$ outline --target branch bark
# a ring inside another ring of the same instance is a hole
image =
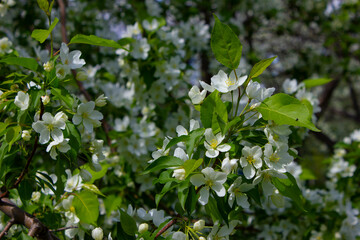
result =
[[[36,238],[39,240],[61,240],[51,233],[47,227],[35,217],[26,212],[17,206],[13,203],[7,198],[2,198],[0,201],[0,210],[8,216],[11,220],[9,221],[0,235],[0,239],[6,234],[13,224],[20,224],[24,226],[29,229],[28,235]]]

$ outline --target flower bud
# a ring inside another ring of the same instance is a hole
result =
[[[172,177],[176,178],[177,180],[181,180],[181,181],[185,179],[185,175],[186,173],[184,168],[177,168],[179,169],[175,169],[173,173]]]
[[[31,134],[29,130],[23,130],[22,133],[22,137],[25,141],[29,141],[31,138]]]
[[[199,236],[199,240],[206,240],[206,238],[201,236],[200,238]]]
[[[80,171],[80,175],[82,179],[86,182],[89,182],[91,180],[92,176],[92,174],[88,171],[84,169],[81,169]]]
[[[99,227],[97,228],[96,228],[92,230],[92,234],[91,234],[93,238],[93,239],[98,240],[102,240],[103,238],[103,230]]]
[[[87,80],[88,76],[87,75],[84,71],[79,71],[76,76],[76,80],[80,81],[84,81]]]
[[[50,101],[50,97],[47,95],[43,95],[45,96],[41,96],[42,101],[44,105],[47,105]]]
[[[54,63],[49,61],[43,64],[44,69],[46,72],[50,72],[54,67]]]
[[[138,230],[140,234],[145,233],[147,231],[148,231],[149,226],[148,225],[147,223],[143,223],[139,225]]]
[[[205,225],[205,221],[201,219],[194,223],[193,229],[196,231],[202,231],[200,230],[204,229]]]
[[[104,94],[100,95],[95,101],[95,105],[99,107],[102,107],[106,105],[107,104],[106,99],[108,98],[104,96]]]

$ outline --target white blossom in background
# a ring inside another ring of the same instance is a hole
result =
[[[199,87],[195,85],[195,86],[192,87],[189,92],[188,95],[191,100],[193,104],[201,104],[206,96],[207,91],[205,90],[200,91]]]
[[[228,191],[229,195],[228,202],[230,206],[231,207],[232,207],[235,200],[236,200],[237,205],[241,206],[243,208],[249,208],[250,206],[247,195],[243,193],[248,191],[254,187],[254,185],[245,183],[242,183],[242,178],[240,177],[239,176],[229,188]]]
[[[148,52],[150,51],[150,46],[145,38],[143,38],[141,39],[136,41],[132,44],[133,48],[133,50],[129,53],[136,59],[141,59],[145,60],[148,56]]]
[[[120,132],[126,131],[130,123],[130,119],[129,116],[126,115],[122,120],[118,118],[115,119],[114,124],[114,130]]]
[[[227,174],[222,172],[216,172],[213,168],[209,167],[207,167],[201,171],[201,173],[193,175],[190,179],[191,182],[194,186],[199,187],[203,185],[204,185],[200,190],[200,196],[199,201],[202,205],[206,205],[208,203],[209,193],[210,189],[214,190],[219,197],[221,197],[225,196],[226,191],[224,186],[223,185],[225,182],[227,178]]]
[[[210,158],[214,158],[218,156],[219,154],[219,152],[226,152],[230,150],[231,146],[227,144],[222,144],[220,143],[224,140],[225,136],[222,136],[221,133],[219,133],[215,136],[213,133],[211,128],[207,128],[204,133],[205,137],[204,145],[207,150],[206,152],[206,156]]]
[[[92,133],[94,127],[99,127],[101,124],[100,120],[104,119],[102,113],[96,110],[94,110],[95,106],[95,102],[91,101],[86,103],[80,103],[82,104],[78,105],[76,114],[73,116],[72,120],[75,125],[78,125],[82,123],[84,127],[87,132]]]
[[[296,79],[286,79],[283,83],[282,87],[283,87],[285,93],[287,94],[291,94],[295,93],[298,89],[299,87]]]
[[[50,152],[50,155],[52,159],[56,160],[56,158],[58,154],[56,150],[61,151],[59,152],[65,153],[71,149],[70,145],[68,144],[69,140],[69,138],[65,138],[60,139],[56,139],[49,144],[46,149],[46,152]]]
[[[158,150],[153,152],[152,155],[153,160],[148,161],[148,163],[150,163],[159,158],[159,157],[166,156],[169,154],[170,148],[166,149],[167,144],[171,141],[170,140],[169,138],[165,138],[163,142],[163,144],[162,148],[158,149]]]
[[[98,107],[102,107],[106,105],[107,103],[107,97],[104,96],[104,94],[101,94],[95,101],[95,105]]]
[[[15,96],[14,104],[22,110],[26,110],[29,106],[29,102],[30,98],[29,94],[22,91],[19,91],[17,94],[16,98]]]
[[[151,20],[153,21],[149,22],[148,20],[143,20],[142,24],[144,28],[145,29],[149,31],[153,31],[155,30],[159,27],[159,23],[158,22],[155,18]]]
[[[275,170],[271,169],[264,169],[266,170],[262,170],[258,171],[256,176],[253,181],[253,184],[256,185],[260,183],[261,181],[261,184],[263,191],[265,197],[272,195],[275,188],[272,183],[271,180],[274,176],[275,177],[282,179],[286,179],[288,177],[287,176]]]
[[[63,138],[63,134],[62,130],[64,130],[66,126],[65,122],[67,119],[67,115],[61,111],[62,112],[58,112],[55,116],[52,116],[52,114],[47,112],[43,114],[42,119],[37,121],[32,124],[32,128],[38,133],[40,133],[39,143],[44,144],[46,143],[50,140],[50,136],[52,137],[55,142],[55,140],[58,142],[62,142]]]
[[[95,139],[91,142],[90,152],[93,153],[92,158],[93,163],[98,164],[101,160],[105,159],[105,156],[103,152],[103,145],[104,141],[103,140],[99,140]]]
[[[185,233],[178,231],[179,232],[175,232],[172,237],[173,240],[186,240],[186,236]]]
[[[22,139],[26,140],[24,141],[29,141],[31,138],[31,131],[27,130],[23,130],[22,133]]]
[[[194,223],[193,229],[196,231],[200,231],[205,228],[205,221],[201,219],[197,221]]]
[[[8,54],[12,52],[13,50],[11,49],[12,43],[7,37],[4,37],[0,39],[0,57],[6,55],[4,54]],[[2,16],[1,13],[1,6],[0,7],[0,16]],[[1,5],[1,3],[0,4]]]
[[[243,170],[244,176],[248,179],[252,179],[255,175],[255,168],[259,170],[262,166],[262,161],[261,157],[262,155],[262,151],[260,147],[259,146],[255,146],[251,148],[247,146],[245,146],[242,151],[243,157],[240,158],[240,163],[243,168]]]
[[[66,76],[66,75],[70,74],[70,68],[66,65],[65,65],[60,64],[56,65],[56,74],[57,78],[59,78],[61,80],[65,78]]]

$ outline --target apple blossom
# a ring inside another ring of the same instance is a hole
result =
[[[26,110],[29,106],[29,101],[30,97],[28,93],[24,93],[23,91],[19,91],[17,94],[16,98],[15,96],[14,104],[22,110]]]

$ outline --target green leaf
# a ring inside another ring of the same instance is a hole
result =
[[[187,199],[185,204],[185,208],[189,216],[193,213],[196,207],[196,204],[198,199],[196,191],[194,186],[191,185],[189,188],[189,191]]]
[[[215,24],[213,30],[211,34],[211,48],[217,60],[218,61],[225,66],[233,70],[238,68],[240,62],[242,50],[242,46],[237,36],[228,25],[221,23],[219,19],[214,14],[215,20]]]
[[[37,0],[37,2],[40,8],[41,9],[46,13],[47,13],[49,9],[49,5],[48,0]]]
[[[207,97],[205,99],[201,107],[200,118],[202,123],[205,128],[212,128],[214,132],[218,130],[220,128],[219,123],[217,117],[218,116],[222,119],[223,123],[227,124],[228,120],[228,115],[227,111],[226,106],[221,99],[218,91],[215,91],[212,93]]]
[[[12,150],[11,149],[11,146],[19,139],[21,138],[21,128],[20,126],[17,126],[9,128],[5,136],[5,139],[8,144],[8,151]]]
[[[102,178],[107,172],[108,168],[110,165],[105,163],[101,163],[102,169],[100,171],[96,172],[95,171],[91,169],[90,165],[88,164],[83,165],[81,168],[86,170],[89,171],[92,176],[91,180],[87,183],[92,183],[96,180]]]
[[[250,74],[248,78],[249,79],[255,78],[256,77],[263,73],[266,68],[272,63],[277,56],[274,56],[274,57],[266,59],[264,59],[259,62],[255,64],[251,70]]]
[[[117,224],[117,238],[115,239],[128,240],[135,240],[135,236],[131,236],[125,233],[124,229],[123,228],[121,223],[119,221]]]
[[[20,183],[19,188],[18,190],[21,201],[24,203],[24,201],[30,200],[32,195],[33,189],[32,185],[28,179],[25,179]]]
[[[87,183],[84,183],[82,186],[83,189],[89,190],[89,191],[102,196],[105,197],[107,197],[102,193],[101,192],[96,185]]]
[[[123,229],[125,233],[131,236],[135,235],[136,231],[137,233],[137,228],[135,220],[124,211],[121,208],[120,210],[120,222]]]
[[[178,187],[178,198],[181,206],[183,210],[186,210],[185,206],[189,191],[189,181],[183,181]]]
[[[165,149],[166,150],[180,142],[185,142],[189,139],[191,138],[187,135],[183,135],[179,137],[176,137],[170,140]]]
[[[295,203],[301,210],[307,212],[304,208],[304,204],[305,200],[300,189],[299,188],[296,182],[296,179],[289,173],[284,173],[286,174],[288,178],[287,179],[283,179],[277,178],[275,177],[271,178],[272,182],[282,195],[291,198]]]
[[[195,145],[200,137],[202,137],[205,131],[205,129],[203,128],[198,128],[200,129],[193,130],[189,135],[190,138],[189,139],[186,143],[187,154],[188,153],[190,157],[191,156],[195,147]]]
[[[108,195],[106,199],[105,197],[104,203],[106,211],[106,215],[109,216],[110,216],[112,211],[117,210],[121,205],[122,201],[122,197],[114,195],[110,195],[109,197]]]
[[[38,71],[36,70],[40,67],[35,59],[31,58],[17,57],[10,57],[0,60],[0,62],[5,63],[9,65],[16,65],[24,67],[33,71]]]
[[[170,182],[170,181],[166,183],[163,188],[161,192],[160,193],[155,195],[155,202],[157,207],[159,203],[163,196],[168,192],[173,189],[177,187],[177,185],[175,184],[173,185],[172,183],[174,182]]]
[[[124,48],[124,45],[128,44],[129,40],[124,41],[120,41],[120,43],[116,42],[113,40],[106,39],[98,37],[94,35],[89,35],[77,34],[70,40],[69,45],[72,44],[78,43],[83,44],[88,44],[92,45],[108,47],[117,48],[121,48],[128,51],[128,49]]]
[[[74,194],[76,196],[73,201],[73,205],[76,211],[76,214],[82,222],[87,223],[93,225],[95,225],[99,215],[99,204],[98,199],[96,195],[88,191],[82,191],[82,192]]]
[[[53,88],[51,89],[51,93],[55,96],[60,100],[61,100],[66,104],[68,108],[72,109],[73,104],[74,100],[73,98],[65,88],[61,87],[57,88]]]
[[[326,84],[332,81],[334,79],[326,78],[319,78],[315,79],[307,79],[302,82],[304,83],[306,88],[310,88]]]
[[[40,42],[41,43],[43,43],[48,37],[52,31],[59,21],[58,17],[57,19],[56,17],[53,22],[49,28],[50,29],[36,29],[32,32],[31,37]]]
[[[148,173],[163,169],[165,168],[179,166],[183,165],[184,161],[182,159],[172,156],[163,156],[157,159],[148,166],[145,170],[143,174],[148,174]]]
[[[273,120],[276,124],[281,125],[285,124],[295,126],[305,127],[313,131],[320,132],[311,121],[311,114],[306,106],[299,100],[295,98],[283,93],[279,93],[268,98],[264,100],[261,104],[257,109],[262,115],[265,120]]]
[[[196,159],[191,159],[187,160],[184,164],[185,174],[185,179],[194,171],[202,164],[203,160],[202,157],[201,159],[195,160]]]

